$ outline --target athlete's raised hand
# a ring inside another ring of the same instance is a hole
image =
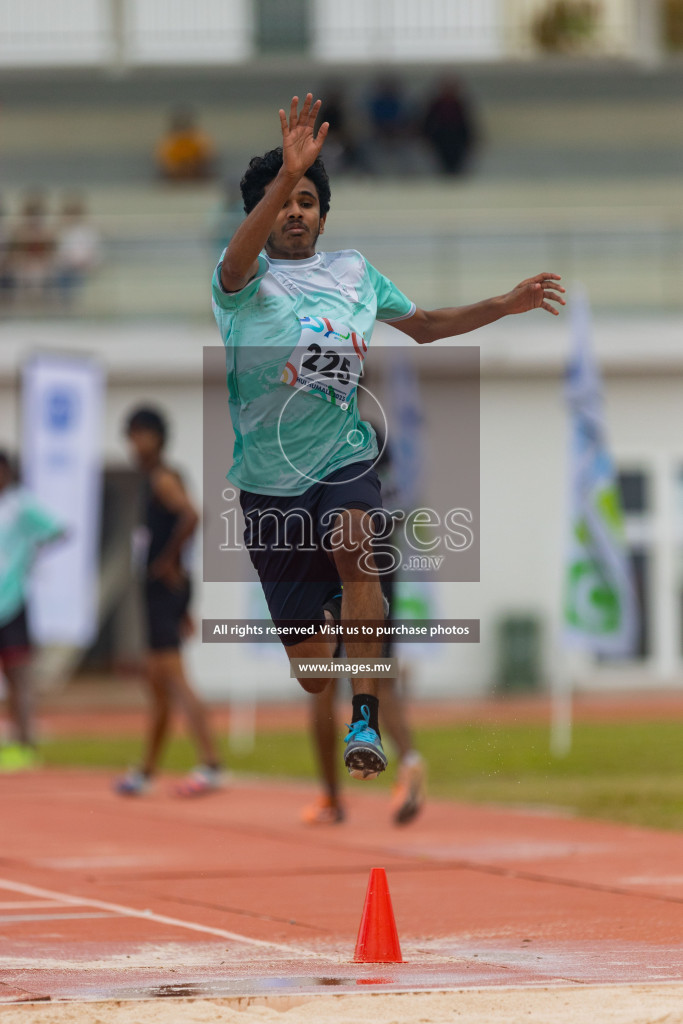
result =
[[[558,283],[561,279],[560,275],[545,272],[523,281],[505,296],[506,314],[513,314],[526,312],[536,308],[541,308],[557,316],[560,310],[551,303],[557,303],[562,306],[566,304],[562,296],[565,292],[565,288]]]
[[[301,112],[298,113],[299,98],[293,96],[288,121],[284,109],[280,109],[279,113],[282,131],[283,169],[289,174],[298,178],[302,177],[320,153],[329,128],[329,122],[324,122],[320,127],[316,136],[314,133],[315,122],[321,107],[321,100],[313,101],[313,95],[309,92],[305,98]]]

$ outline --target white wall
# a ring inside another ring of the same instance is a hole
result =
[[[502,56],[505,50],[504,35],[505,25],[503,15],[505,0],[433,0],[428,4],[407,0],[385,0],[381,3],[369,3],[365,0],[347,0],[343,3],[333,0],[315,0],[313,7],[314,25],[313,52],[317,58],[352,62],[369,59],[377,61],[423,61],[454,59],[492,59]]]
[[[71,65],[94,65],[107,60],[111,52],[107,3],[103,0],[5,0],[0,0],[0,66]]]
[[[247,59],[252,53],[252,7],[249,0],[186,0],[174,4],[167,0],[0,0],[0,64],[4,66],[86,66],[119,62],[134,64],[190,64],[234,62]]]
[[[539,50],[533,38],[533,22],[548,6],[547,0],[433,0],[429,3],[417,3],[413,0],[385,0],[381,3],[364,0],[347,0],[342,5],[335,0],[314,0],[314,52],[317,57],[341,61],[375,60],[380,61],[485,60],[536,55]],[[600,22],[596,39],[589,42],[589,50],[605,54],[634,55],[647,44],[637,35],[636,7],[654,7],[658,0],[602,0]]]
[[[253,55],[253,4],[248,0],[115,0],[0,0],[0,62],[5,66],[69,66],[107,64],[210,64],[245,61]],[[432,0],[421,3],[411,0],[314,0],[311,57],[318,62],[396,61],[481,60],[534,55],[531,27],[535,15],[546,6],[546,0]],[[648,48],[642,23],[636,20],[636,8],[646,12],[660,0],[602,0],[603,15],[598,52],[626,55]]]
[[[126,60],[132,64],[189,64],[238,62],[250,58],[252,51],[252,6],[248,0],[194,0],[182,3],[170,3],[166,0],[127,0],[127,15]]]

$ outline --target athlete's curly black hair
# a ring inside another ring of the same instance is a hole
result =
[[[240,187],[243,200],[245,213],[249,214],[263,197],[267,185],[276,177],[283,163],[282,148],[278,147],[259,157],[253,157],[240,183]],[[304,174],[316,185],[320,207],[321,217],[329,213],[331,194],[328,176],[321,157],[317,157],[315,161]]]

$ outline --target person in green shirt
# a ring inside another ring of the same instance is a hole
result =
[[[0,450],[0,663],[7,691],[7,705],[12,731],[11,742],[0,748],[0,770],[10,771],[33,766],[37,759],[33,729],[32,692],[30,673],[31,648],[26,613],[27,586],[35,557],[41,547],[62,537],[65,529],[29,492],[14,483],[10,458],[6,452]]]

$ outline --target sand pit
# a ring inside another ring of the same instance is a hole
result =
[[[358,1024],[365,1021],[377,1024],[503,1024],[617,1024],[683,1024],[683,985],[635,985],[631,986],[604,986],[468,990],[444,993],[403,994],[301,998],[280,996],[270,1000],[168,1000],[38,1005],[15,1006],[2,1011],[2,1024],[251,1024]]]

